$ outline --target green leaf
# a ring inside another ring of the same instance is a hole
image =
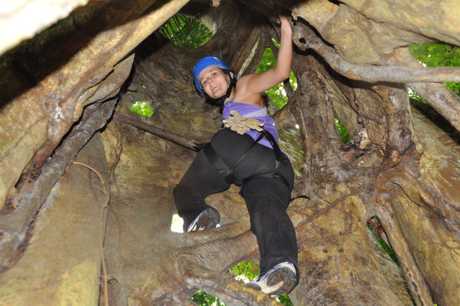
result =
[[[216,297],[202,290],[198,290],[192,297],[192,302],[197,305],[202,306],[227,306],[222,302]]]
[[[264,92],[268,97],[271,104],[277,109],[281,109],[287,104],[288,100],[287,93],[285,89],[284,84],[280,82]],[[260,61],[256,69],[256,73],[260,73],[265,72],[271,69],[275,66],[277,61],[272,49],[273,48],[266,48],[263,53]],[[297,88],[297,78],[292,70],[289,77],[289,83],[294,92]],[[272,39],[272,40],[276,47],[276,40]]]
[[[197,48],[207,43],[212,38],[213,34],[211,30],[198,19],[192,16],[181,14],[177,14],[172,17],[161,27],[159,31],[163,36],[171,41],[174,46],[181,48],[190,48],[192,49]]]
[[[422,44],[413,44],[408,47],[412,55],[419,61],[428,67],[460,67],[460,48],[452,46],[446,44],[436,43],[426,43]],[[460,83],[446,82],[446,87],[456,94],[460,96]]]
[[[297,78],[294,72],[295,71],[291,71],[289,78],[289,83],[293,91],[296,91],[298,87],[298,83]]]
[[[154,114],[154,110],[150,102],[148,101],[136,101],[130,106],[129,110],[133,113],[137,114],[137,115],[142,117],[149,118]]]
[[[278,83],[278,84],[269,89],[265,92],[269,98],[270,102],[278,109],[281,109],[287,104],[288,100],[287,94],[283,83]]]
[[[272,40],[272,43],[275,47],[279,49],[280,48],[280,44],[276,39],[272,37],[271,42]]]
[[[243,260],[232,266],[229,270],[229,271],[237,280],[241,280],[246,283],[247,282],[254,280],[258,277],[260,271],[258,265],[254,262],[250,260]]]
[[[271,48],[266,48],[263,53],[260,61],[256,69],[256,73],[260,73],[265,72],[272,68],[273,68],[276,63],[276,59]]]
[[[456,94],[460,96],[460,83],[456,82],[446,82],[446,84],[447,88],[454,92]]]
[[[293,304],[288,295],[286,294],[282,294],[276,298],[277,302],[285,306],[293,306]]]
[[[383,228],[380,219],[376,216],[374,216],[369,219],[374,221],[372,223],[368,222],[367,227],[372,236],[377,244],[383,252],[389,256],[393,262],[399,265],[399,261],[398,257],[396,253],[390,244],[385,241],[382,237],[382,233],[379,233],[378,227],[379,228]],[[373,224],[375,225],[370,225]]]
[[[335,118],[334,120],[336,131],[340,138],[342,142],[343,143],[345,144],[350,142],[351,140],[351,138],[347,129],[340,120],[339,118]]]

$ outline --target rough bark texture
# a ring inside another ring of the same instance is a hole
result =
[[[83,10],[77,11],[55,27],[43,33],[33,41],[10,52],[1,59],[4,78],[0,82],[2,89],[0,93],[1,111],[1,140],[2,168],[8,173],[0,183],[0,206],[3,207],[8,194],[14,193],[14,186],[29,163],[33,163],[36,167],[40,167],[51,154],[75,121],[80,118],[83,108],[87,105],[107,99],[117,94],[121,86],[128,76],[130,69],[115,68],[134,48],[154,30],[186,4],[187,0],[175,0],[149,11],[155,1],[144,0],[133,3],[124,1],[104,2],[93,2]]]
[[[87,108],[81,122],[74,128],[55,153],[52,158],[42,167],[41,172],[36,180],[26,181],[19,189],[14,203],[2,211],[2,219],[0,225],[0,255],[1,259],[0,266],[0,270],[4,271],[8,269],[12,266],[21,258],[31,239],[35,220],[43,206],[49,194],[74,158],[96,132],[106,125],[112,114],[117,100],[111,100],[100,105],[98,104],[92,105]]]
[[[90,142],[78,155],[74,160],[80,164],[75,163],[71,165],[53,188],[36,219],[34,227],[34,233],[26,252],[14,268],[0,274],[0,305],[4,306],[17,305],[35,305],[39,306],[52,305],[97,305],[99,296],[100,275],[103,252],[102,246],[104,230],[104,210],[109,200],[108,186],[102,182],[109,182],[109,173],[104,156],[104,149],[101,142],[100,135],[96,134]]]

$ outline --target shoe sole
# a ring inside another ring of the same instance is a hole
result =
[[[207,229],[216,228],[218,225],[220,221],[220,216],[218,212],[216,210],[208,208],[199,215],[199,218],[189,226],[190,230],[188,230],[187,231],[187,232],[191,232],[204,230]],[[200,224],[201,226],[195,230],[191,230],[193,228],[197,225],[195,224]]]
[[[214,228],[218,225],[220,217],[218,213],[213,209],[207,209],[206,213],[204,213],[202,219],[201,217],[199,222],[203,225],[204,225],[204,229],[207,229]]]
[[[260,283],[248,283],[247,286],[261,291],[266,294],[270,295],[271,297],[275,297],[285,293],[285,294],[289,294],[293,290],[297,284],[297,279],[295,273],[291,269],[287,268],[282,268],[276,271],[275,271],[268,276],[266,282]]]
[[[284,293],[289,294],[293,290],[297,283],[296,275],[293,271],[288,268],[283,268],[277,271],[276,271],[269,276],[267,280],[267,286],[271,287],[273,288],[279,284],[283,284],[279,288],[272,292],[266,292],[272,296],[278,296]]]

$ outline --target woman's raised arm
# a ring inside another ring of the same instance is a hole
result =
[[[265,72],[258,74],[252,74],[242,77],[239,81],[240,89],[244,92],[243,95],[249,95],[258,93],[262,93],[276,84],[288,78],[291,70],[292,58],[292,29],[287,18],[283,16],[284,17],[280,17],[281,33],[280,46],[277,58],[277,63],[275,67]]]

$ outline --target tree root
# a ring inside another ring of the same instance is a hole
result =
[[[377,191],[376,204],[375,208],[384,227],[391,245],[397,254],[402,271],[411,295],[417,306],[429,306],[433,305],[433,302],[428,285],[425,280],[412,254],[408,243],[404,235],[404,233],[394,216],[395,214],[394,210],[390,203],[384,197],[392,193],[391,191],[386,189],[384,182],[390,177],[394,177],[394,174],[391,173],[392,169],[382,173],[381,173],[377,179],[376,186],[380,186],[384,188]],[[404,160],[398,167],[402,167],[405,162]],[[395,186],[394,181],[391,181],[391,185]],[[403,191],[404,196],[408,196],[404,190]],[[400,191],[401,186],[395,184],[399,187],[398,190]],[[405,159],[410,158],[406,154]]]
[[[95,132],[104,127],[111,116],[117,101],[115,98],[104,103],[93,104],[87,107],[80,123],[73,129],[53,155],[53,158],[47,161],[41,170],[41,174],[36,180],[24,184],[17,193],[15,199],[17,205],[16,209],[0,216],[0,271],[4,271],[10,268],[19,260],[25,249],[32,235],[34,221],[38,215],[43,204],[47,198],[51,190],[55,185],[63,174],[66,168],[71,162],[81,149],[91,138]]]
[[[230,265],[256,251],[256,245],[254,236],[251,232],[247,231],[235,237],[225,239],[221,239],[200,245],[192,248],[179,250],[176,255],[176,270],[179,275],[187,275],[197,277],[216,277],[221,273],[227,269]]]
[[[412,255],[409,247],[399,226],[392,216],[394,213],[391,207],[387,202],[377,204],[377,209],[379,213],[379,216],[384,224],[384,226],[387,230],[388,237],[392,246],[397,254],[403,273],[405,279],[412,296],[417,306],[431,306],[433,303],[428,286],[425,281]]]
[[[421,68],[417,69],[398,66],[384,66],[362,65],[354,64],[347,61],[338,54],[333,48],[328,46],[307,26],[301,24],[297,24],[294,29],[294,34],[293,39],[296,46],[303,50],[312,49],[322,56],[333,69],[344,76],[351,79],[365,81],[373,83],[378,82],[405,83],[418,82],[439,83],[447,81],[460,82],[460,68]]]
[[[199,289],[205,290],[206,292],[217,296],[228,305],[272,305],[274,300],[256,290],[247,287],[235,280],[230,274],[226,272],[232,264],[247,257],[256,252],[256,244],[254,236],[251,232],[247,231],[235,237],[224,239],[220,239],[189,248],[178,250],[174,255],[174,268],[175,279],[180,280],[180,289],[176,284],[174,292],[163,292],[163,294],[152,301],[153,305],[169,305],[174,301],[178,301],[182,303],[190,298]]]
[[[401,83],[407,84],[419,94],[427,99],[431,106],[435,109],[460,132],[460,108],[457,97],[440,84],[434,84],[448,81],[459,82],[460,78],[460,73],[459,68],[411,68],[399,66],[383,66],[361,65],[353,64],[347,61],[338,54],[333,48],[328,46],[307,26],[301,24],[297,24],[294,29],[294,44],[302,50],[312,49],[325,59],[328,64],[338,73],[350,79],[364,81],[372,83],[382,82]]]
[[[98,171],[93,167],[85,163],[77,161],[73,161],[72,164],[83,166],[91,171],[96,174],[101,183],[103,187],[103,190],[106,195],[109,193],[108,188],[100,172]]]

